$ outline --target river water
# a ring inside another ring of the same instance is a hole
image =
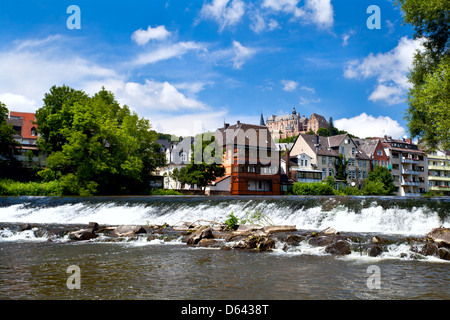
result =
[[[91,198],[65,197],[0,197],[0,299],[88,299],[227,300],[244,299],[248,300],[351,299],[450,299],[450,262],[431,256],[423,256],[416,253],[407,239],[425,236],[431,229],[441,226],[450,227],[450,198],[410,199],[385,197],[180,197],[95,197]],[[331,226],[344,234],[369,240],[374,234],[393,241],[379,257],[369,257],[366,252],[354,250],[351,254],[343,257],[327,254],[322,247],[311,246],[305,242],[297,246],[289,246],[279,241],[272,252],[262,252],[191,247],[176,238],[168,240],[141,237],[115,242],[102,238],[78,242],[70,241],[65,233],[94,221],[102,225],[139,224],[165,224],[174,225],[182,221],[211,220],[223,222],[231,212],[241,218],[256,209],[269,217],[275,224],[294,225],[300,230],[317,232]],[[71,265],[79,268],[79,289],[70,289],[67,283],[72,274],[67,271]],[[25,222],[34,226],[31,230],[20,231]]]

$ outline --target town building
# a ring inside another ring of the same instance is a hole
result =
[[[225,176],[216,180],[207,189],[212,192],[217,191],[222,192],[228,190],[231,195],[281,195],[281,189],[280,152],[276,147],[275,143],[267,127],[262,125],[245,124],[238,121],[235,125],[225,124],[223,128],[218,129],[215,134],[216,140],[222,142],[223,154],[223,165],[225,169]]]
[[[392,139],[392,137],[384,136],[382,142],[386,154],[389,158],[389,163],[392,174],[394,178],[394,184],[396,188],[395,194],[401,196],[420,196],[428,191],[428,165],[427,156],[425,152],[419,149],[417,145],[412,143],[410,139],[404,139],[400,140]]]
[[[427,154],[428,162],[428,191],[439,194],[450,195],[450,151],[442,152],[444,151],[438,151]]]
[[[302,133],[306,133],[311,130],[315,132],[320,128],[328,128],[329,124],[328,123],[323,116],[313,113],[309,119],[305,115],[301,116],[297,112],[294,106],[292,113],[287,115],[278,116],[272,115],[268,118],[265,124],[268,127],[273,139],[282,139],[290,137],[295,137]],[[264,120],[259,122],[263,124]]]
[[[376,138],[370,139],[361,139],[353,138],[354,141],[360,148],[369,158],[371,161],[371,165],[370,170],[372,171],[377,166],[385,167],[386,168],[391,169],[389,163],[389,158],[384,150],[384,147],[380,139]]]
[[[300,160],[300,168],[302,164],[301,160],[303,159],[303,167],[311,167],[309,172],[299,170],[297,179],[307,178],[316,180],[320,179],[318,173],[321,173],[321,179],[324,180],[329,176],[336,177],[336,169],[339,164],[341,153],[348,162],[346,167],[347,179],[345,182],[350,185],[360,188],[370,172],[370,159],[357,143],[347,134],[343,134],[329,137],[325,137],[317,135],[300,134],[294,144],[290,151],[290,158],[296,158]]]
[[[24,167],[39,166],[41,167],[46,165],[46,155],[41,151],[39,149],[37,145],[38,133],[38,128],[36,122],[35,114],[33,113],[11,111],[8,119],[6,120],[8,124],[12,126],[15,131],[14,138],[20,145],[13,148],[12,151],[14,158],[21,162]]]

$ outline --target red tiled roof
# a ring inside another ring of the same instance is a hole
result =
[[[37,131],[37,125],[35,124],[36,120],[35,115],[34,113],[30,113],[20,112],[11,111],[10,113],[10,117],[19,117],[23,118],[23,123],[22,130],[21,134],[22,138],[31,139],[37,139],[37,135],[33,136],[31,133],[33,126]]]

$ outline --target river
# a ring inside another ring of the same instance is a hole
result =
[[[450,198],[346,197],[230,197],[165,196],[161,197],[0,197],[0,299],[84,299],[227,300],[244,299],[248,300],[351,299],[450,299],[450,262],[431,256],[422,256],[415,253],[407,239],[425,236],[431,229],[441,226],[450,227]],[[154,239],[150,241],[145,237],[136,237],[130,240],[112,242],[104,238],[76,242],[69,240],[64,231],[82,226],[94,221],[102,225],[132,225],[165,224],[174,225],[182,221],[211,220],[223,222],[232,211],[239,219],[257,209],[277,224],[296,226],[298,230],[319,231],[331,226],[346,235],[354,235],[368,240],[375,235],[392,240],[386,251],[376,257],[370,257],[361,250],[346,256],[334,256],[326,253],[322,247],[310,246],[307,242],[292,247],[278,241],[272,252],[259,252],[231,249],[189,247],[179,239]],[[69,289],[68,282],[70,265],[79,267],[79,288]],[[32,229],[21,231],[21,226],[26,223],[32,224]],[[373,286],[373,276],[377,276],[378,286]]]

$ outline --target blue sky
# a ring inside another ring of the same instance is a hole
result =
[[[90,1],[79,0],[61,1],[1,0],[0,8],[0,99],[11,110],[33,112],[42,105],[42,98],[51,86],[65,84],[93,95],[103,86],[114,93],[120,102],[129,106],[141,116],[149,119],[154,129],[161,132],[188,135],[200,130],[214,130],[227,122],[259,123],[261,111],[265,117],[290,113],[293,107],[301,114],[308,117],[313,113],[333,118],[337,127],[362,137],[387,134],[398,138],[406,134],[406,124],[403,118],[406,109],[407,75],[415,50],[420,48],[420,42],[412,39],[412,29],[402,23],[402,11],[389,0],[214,0]],[[381,29],[368,29],[366,21],[372,14],[366,12],[370,4],[380,7]],[[66,13],[70,4],[80,7],[80,29],[69,29],[66,22],[72,13]]]

